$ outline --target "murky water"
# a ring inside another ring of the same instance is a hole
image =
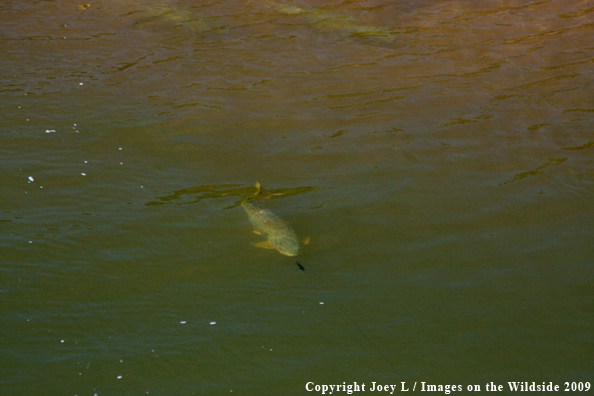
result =
[[[593,245],[594,139],[594,5],[586,0],[410,1],[149,1],[111,0],[81,4],[58,0],[3,3],[0,7],[0,158],[3,166],[0,182],[0,393],[8,395],[75,395],[308,394],[304,384],[425,382],[436,384],[481,384],[514,381],[593,381],[594,281]],[[273,211],[291,224],[300,238],[311,238],[295,259],[261,248],[239,201],[254,192],[255,180],[264,186],[256,205]]]

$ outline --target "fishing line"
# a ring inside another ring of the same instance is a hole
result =
[[[367,342],[370,347],[385,361],[392,372],[396,375],[396,371],[392,363],[388,359],[382,352],[374,343],[355,321],[349,311],[345,308],[344,312],[349,321],[352,325],[360,334]],[[296,263],[301,271],[305,272],[305,268],[297,261]],[[322,290],[320,282],[316,280],[317,286],[318,291]]]

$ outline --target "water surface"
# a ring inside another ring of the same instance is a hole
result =
[[[0,394],[75,395],[308,394],[304,384],[426,382],[436,384],[481,384],[514,381],[592,381],[594,254],[591,204],[594,190],[593,9],[590,2],[573,0],[403,1],[147,1],[97,1],[84,8],[63,0],[6,3],[0,6],[0,159],[0,305]],[[293,258],[252,246],[259,241],[238,203],[252,192],[255,180],[265,189],[257,204],[278,214],[310,241],[297,258],[307,271],[300,271]]]

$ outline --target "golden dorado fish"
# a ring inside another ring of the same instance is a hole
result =
[[[395,40],[395,36],[388,27],[371,26],[363,24],[355,18],[347,15],[334,14],[327,11],[322,8],[302,8],[294,6],[277,3],[273,1],[267,1],[264,3],[281,14],[296,16],[301,15],[303,18],[316,26],[318,30],[334,32],[343,32],[351,35],[355,37],[362,37],[370,39],[375,39],[385,42],[391,42]]]
[[[266,241],[256,244],[255,246],[271,249],[275,249],[285,256],[296,256],[300,248],[300,244],[296,234],[291,225],[270,211],[265,209],[258,208],[249,202],[257,198],[261,192],[260,184],[256,181],[257,192],[240,203],[246,212],[251,223],[254,229],[254,233],[261,235],[266,238]]]
[[[137,23],[176,26],[182,27],[188,31],[199,33],[209,30],[210,28],[205,18],[187,9],[173,6],[150,5],[145,7],[140,10],[142,14],[146,14],[146,17],[139,19]]]

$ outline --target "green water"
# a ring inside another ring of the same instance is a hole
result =
[[[305,384],[415,384],[450,384],[471,385],[502,384],[508,394],[507,381],[594,383],[594,273],[593,250],[594,143],[593,48],[594,11],[585,1],[321,1],[100,1],[81,11],[75,3],[59,0],[0,4],[0,310],[0,395],[311,395]],[[263,239],[255,234],[239,202],[253,192],[255,180],[264,188],[257,203],[290,223],[300,238],[311,238],[295,258],[253,246]]]

